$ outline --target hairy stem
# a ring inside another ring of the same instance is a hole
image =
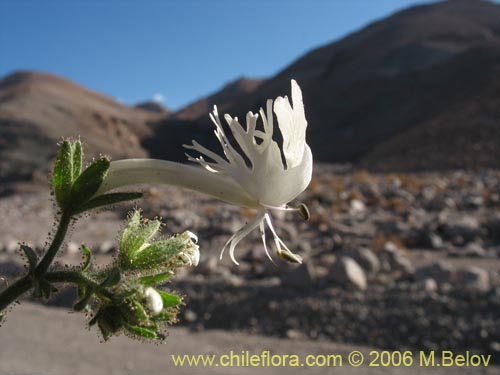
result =
[[[63,242],[71,222],[71,215],[66,212],[63,212],[56,233],[50,246],[46,253],[40,262],[35,269],[34,273],[36,277],[40,277],[44,275],[47,271],[54,259]]]
[[[15,301],[23,294],[33,287],[33,280],[31,275],[22,278],[18,280],[10,286],[3,291],[0,295],[0,313],[13,302]]]
[[[56,233],[50,246],[42,259],[33,272],[23,277],[15,282],[0,293],[0,312],[2,311],[26,292],[35,286],[35,280],[44,277],[47,271],[55,257],[63,242],[71,222],[71,215],[67,213],[63,212]]]

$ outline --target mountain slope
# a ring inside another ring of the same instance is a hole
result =
[[[479,135],[493,130],[492,136],[497,136],[494,118],[500,125],[500,117],[491,113],[490,107],[500,106],[497,95],[489,99],[489,105],[483,99],[490,93],[494,94],[497,81],[495,73],[500,69],[500,61],[497,54],[500,41],[500,5],[480,0],[454,0],[412,7],[376,22],[340,40],[309,52],[275,76],[263,82],[253,90],[240,96],[221,110],[243,118],[246,111],[258,109],[266,100],[289,92],[289,80],[294,77],[303,89],[307,117],[309,122],[308,139],[317,160],[333,162],[358,162],[367,167],[398,169],[431,168],[450,168],[463,165],[471,167],[498,166],[498,158],[493,154],[486,157],[474,151],[492,140]],[[206,112],[185,122],[175,115],[158,125],[156,142],[164,144],[166,137],[174,134],[176,144],[189,142],[193,137],[213,147],[214,142],[208,117],[208,107]],[[180,147],[157,147],[153,144],[151,150],[156,157],[179,158],[183,155]],[[474,139],[478,142],[475,146],[462,149],[462,139]],[[467,115],[456,108],[475,108]],[[211,102],[219,93],[205,100]]]
[[[114,157],[144,156],[148,153],[141,147],[141,138],[151,135],[151,129],[146,122],[158,119],[158,115],[148,111],[126,107],[110,98],[87,89],[65,79],[45,73],[31,72],[16,72],[0,80],[0,181],[12,181],[30,178],[33,172],[42,172],[47,170],[56,150],[56,142],[63,137],[79,136],[84,142],[87,155],[109,154]]]

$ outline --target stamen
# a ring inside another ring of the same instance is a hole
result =
[[[284,260],[289,262],[292,263],[302,264],[302,258],[298,255],[286,250],[280,249],[277,250],[277,255]]]

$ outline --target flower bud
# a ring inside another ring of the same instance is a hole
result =
[[[163,308],[163,301],[161,296],[154,288],[150,287],[149,287],[145,289],[143,296],[145,299],[146,305],[147,307],[151,312],[154,316],[158,315],[162,312]]]

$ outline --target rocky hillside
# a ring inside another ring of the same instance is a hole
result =
[[[108,154],[114,157],[139,156],[148,155],[141,145],[141,138],[151,135],[151,129],[146,123],[156,119],[160,116],[148,110],[127,107],[104,95],[91,91],[68,80],[45,73],[31,72],[16,72],[0,80],[0,180],[4,182],[16,181],[32,177],[33,173],[45,172],[48,168],[56,150],[55,144],[64,136],[80,136],[85,143],[87,155]]]
[[[357,162],[367,167],[383,169],[436,169],[462,167],[496,167],[500,158],[500,149],[494,146],[500,142],[500,101],[498,72],[500,68],[500,5],[480,0],[454,0],[412,7],[372,24],[338,41],[310,51],[275,76],[244,92],[240,92],[231,103],[222,102],[221,111],[242,117],[246,111],[258,109],[266,100],[289,91],[289,80],[294,77],[303,87],[307,115],[310,124],[308,138],[316,159],[331,162]],[[183,111],[163,122],[157,131],[158,138],[149,147],[157,157],[182,158],[182,150],[179,145],[196,138],[210,146],[213,140],[208,114],[211,103],[224,94],[224,90],[189,107],[199,106],[204,109],[186,118]]]

